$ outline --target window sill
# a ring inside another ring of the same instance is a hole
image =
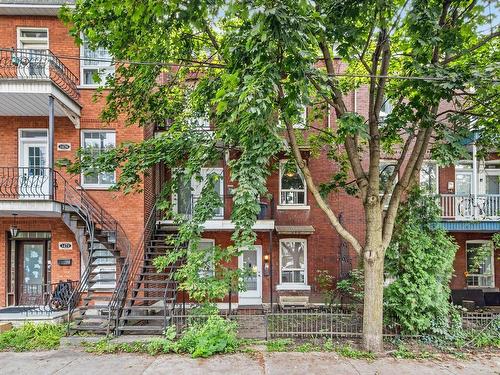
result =
[[[89,185],[82,185],[80,189],[80,187],[77,187],[77,190],[83,190],[102,191],[109,191],[109,189],[114,185],[92,186],[94,185],[87,186]]]
[[[276,209],[277,208],[279,210],[309,210],[311,206],[307,205],[277,205]]]
[[[311,286],[310,285],[302,284],[295,284],[289,283],[291,284],[280,284],[276,285],[276,290],[279,291],[309,291],[311,290]]]

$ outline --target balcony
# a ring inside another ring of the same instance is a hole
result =
[[[68,117],[78,127],[81,108],[79,101],[80,95],[78,89],[78,77],[67,67],[49,50],[16,49],[12,48],[0,48],[0,116],[49,116],[48,97],[53,97],[55,101],[54,116]]]
[[[221,198],[221,206],[215,209],[213,217],[205,222],[203,226],[205,230],[215,230],[219,231],[230,230],[234,230],[236,225],[229,219],[233,202],[233,196],[229,195],[223,195]],[[254,225],[253,229],[257,231],[262,230],[270,230],[274,229],[274,199],[272,198],[269,200],[260,200],[260,211],[257,217],[257,221]],[[190,194],[180,198],[175,194],[173,198],[173,209],[175,213],[188,219],[192,218],[196,210],[196,205],[200,198],[200,195]],[[169,224],[174,223],[174,220],[164,220],[160,223]]]
[[[500,194],[485,194],[469,195],[447,194],[442,194],[438,197],[440,205],[442,222],[438,225],[450,232],[495,232],[500,230]]]

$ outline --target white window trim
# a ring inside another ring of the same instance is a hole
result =
[[[439,169],[440,169],[438,164],[436,161],[429,159],[425,159],[423,162],[422,166],[424,166],[424,164],[434,164],[436,168],[436,188],[434,192],[431,193],[438,195],[439,193]],[[422,181],[419,178],[419,180],[420,185]]]
[[[107,190],[111,187],[116,184],[116,170],[113,177],[115,183],[109,184],[89,184],[85,183],[84,172],[81,173],[81,186],[86,189],[97,190]],[[83,133],[115,133],[115,148],[116,146],[116,130],[94,129],[82,129],[80,132],[80,145],[83,150],[85,147]]]
[[[467,245],[470,244],[483,244],[492,243],[492,241],[490,240],[467,240],[465,244],[465,250],[466,260],[465,264],[466,268],[465,272],[467,272],[467,276],[465,281],[466,283],[466,287],[472,289],[494,288],[495,286],[495,249],[493,245],[493,249],[491,252],[491,259],[492,269],[491,276],[492,284],[488,286],[478,286],[468,285],[467,281],[467,277],[470,276],[481,276],[485,274],[468,274],[467,264],[468,258],[468,252]]]
[[[308,209],[311,207],[307,205],[307,185],[304,177],[299,167],[297,165],[297,171],[302,178],[304,186],[304,203],[296,204],[289,204],[281,202],[282,194],[282,173],[283,165],[289,160],[287,159],[280,160],[279,171],[278,170],[279,176],[279,194],[278,209]],[[299,192],[303,190],[295,190]]]
[[[48,50],[50,45],[49,34],[49,29],[45,27],[27,27],[19,26],[21,27],[17,27],[17,48],[21,49],[22,48],[21,43],[21,31],[46,31],[47,33],[47,39],[46,37],[47,43],[47,48]],[[37,38],[32,38],[35,39]]]
[[[214,259],[214,255],[212,252],[212,267],[210,271],[211,275],[203,275],[204,271],[205,270],[199,270],[198,273],[200,277],[210,276],[211,277],[215,276],[215,268]],[[215,239],[203,238],[201,238],[199,242],[200,244],[203,243],[210,243],[210,244],[212,248],[215,247]]]
[[[80,83],[78,87],[80,88],[87,89],[95,89],[106,86],[106,82],[102,82],[99,84],[85,84],[84,81],[84,70],[87,69],[104,69],[107,67],[105,66],[85,66],[85,60],[80,60]],[[80,58],[84,58],[84,43],[82,43],[79,48],[80,52]],[[107,66],[109,70],[113,70],[113,75],[115,72],[116,68],[114,64],[111,64]],[[81,34],[82,42],[84,37],[83,35],[82,35]]]
[[[390,159],[381,159],[378,166],[382,166],[384,164],[387,166],[391,165],[395,166],[397,165],[397,161]],[[386,209],[388,208],[390,200],[392,196],[392,193],[389,193],[386,198],[383,208]],[[394,187],[398,182],[399,180],[399,172],[393,182]],[[381,199],[384,195],[385,191],[379,191],[379,195]],[[379,176],[382,172],[382,169],[379,170]]]
[[[310,290],[311,288],[308,284],[308,278],[307,247],[307,239],[299,238],[284,238],[279,240],[279,283],[276,287],[276,290]],[[288,283],[282,281],[282,242],[302,242],[304,247],[304,283]]]
[[[48,128],[18,128],[18,138],[17,142],[18,152],[18,167],[20,167],[22,162],[22,156],[23,151],[21,147],[20,147],[24,139],[24,141],[36,143],[40,142],[45,142],[47,148],[47,152],[49,151],[48,148],[49,144],[48,139]],[[46,137],[36,137],[30,138],[22,137],[22,131],[46,131]],[[53,167],[48,165],[49,161],[47,157],[46,163],[46,167]]]

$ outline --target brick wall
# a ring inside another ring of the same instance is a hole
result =
[[[53,218],[27,217],[23,218],[19,217],[16,220],[16,224],[21,231],[34,231],[51,232],[50,248],[51,252],[51,282],[56,282],[69,279],[74,280],[78,280],[80,275],[80,251],[74,235],[60,218]],[[7,251],[9,247],[8,235],[9,229],[12,222],[12,218],[0,218],[0,307],[6,306],[6,292],[8,272],[8,255]],[[72,250],[58,250],[58,242],[71,242],[73,246]],[[60,266],[56,263],[58,259],[72,259],[72,266]]]

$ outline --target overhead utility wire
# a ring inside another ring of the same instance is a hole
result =
[[[122,60],[102,58],[91,58],[63,55],[59,55],[52,53],[53,56],[61,60],[72,60],[98,62],[102,62],[110,64],[144,65],[154,66],[179,67],[189,67],[198,68],[202,67],[220,69],[224,69],[227,67],[223,64],[211,63],[187,59],[176,59],[189,64],[166,63],[168,62],[146,61]],[[359,78],[377,78],[392,79],[411,80],[434,81],[448,81],[449,77],[416,76],[387,75],[365,74],[339,73],[333,73],[328,75],[334,77]],[[47,53],[39,52],[29,51],[29,55],[35,55],[48,57]],[[3,51],[15,53],[20,50],[12,48],[0,48],[0,51]],[[492,79],[491,82],[496,83],[500,82],[500,80]]]

